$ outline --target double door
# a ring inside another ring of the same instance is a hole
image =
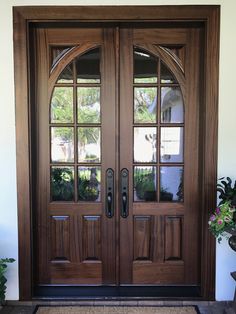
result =
[[[39,286],[64,285],[88,286],[179,285],[195,286],[199,284],[200,249],[198,243],[200,226],[199,207],[199,170],[201,160],[199,154],[199,115],[201,95],[200,77],[202,32],[200,28],[138,25],[132,27],[122,24],[113,26],[105,25],[103,27],[91,26],[38,28],[34,30],[34,57],[35,97],[36,109],[34,115],[35,131],[35,148],[33,166],[35,177],[34,233],[35,247],[34,261],[36,272],[35,284]]]

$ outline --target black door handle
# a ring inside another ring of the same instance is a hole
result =
[[[106,211],[106,215],[108,218],[112,218],[114,215],[114,196],[113,198],[114,192],[114,173],[113,169],[109,168],[108,168],[106,172],[106,206],[105,204]]]
[[[128,185],[129,174],[128,169],[124,168],[121,171],[121,208],[121,215],[123,218],[127,218],[129,214],[129,197],[128,199],[129,191],[129,183]]]

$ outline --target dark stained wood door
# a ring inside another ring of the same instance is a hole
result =
[[[115,51],[114,30],[97,28],[59,29],[53,28],[49,29],[39,28],[36,32],[36,59],[37,71],[36,80],[37,92],[36,96],[37,106],[37,189],[36,241],[37,245],[36,250],[37,284],[101,284],[114,283],[116,279],[115,218],[108,218],[105,213],[105,204],[106,170],[110,168],[115,170],[115,157],[116,153],[115,136],[115,88],[116,84],[115,63]]]
[[[136,28],[132,29],[123,27],[120,31],[120,79],[120,170],[127,168],[129,175],[129,195],[128,200],[129,214],[127,218],[120,218],[120,283],[125,284],[184,284],[197,285],[199,281],[200,250],[198,243],[200,226],[199,219],[199,194],[200,188],[198,172],[200,163],[199,146],[200,74],[201,29],[166,29]]]
[[[34,30],[35,66],[36,105],[35,124],[37,132],[34,158],[36,203],[35,226],[35,244],[36,285],[164,285],[199,285],[200,250],[198,243],[200,224],[198,195],[200,190],[198,173],[201,162],[199,148],[199,115],[201,96],[200,74],[201,58],[201,28],[146,27],[136,26],[132,28],[118,23],[116,27],[38,28]]]

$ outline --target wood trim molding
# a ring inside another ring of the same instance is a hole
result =
[[[84,22],[115,22],[119,21],[138,22],[162,22],[166,21],[177,22],[204,22],[206,38],[204,55],[205,61],[203,88],[205,92],[202,99],[205,109],[205,118],[202,122],[202,131],[204,135],[204,148],[202,156],[203,171],[201,175],[202,181],[202,221],[201,240],[202,246],[201,279],[202,299],[214,300],[215,278],[215,239],[209,234],[207,223],[209,209],[215,206],[216,200],[217,160],[218,92],[219,52],[220,6],[203,6],[86,6],[27,6],[13,7],[14,39],[15,94],[16,116],[17,173],[18,209],[19,243],[19,269],[20,291],[20,300],[31,300],[33,284],[32,277],[32,258],[33,246],[31,233],[32,229],[31,216],[32,205],[31,180],[31,163],[30,138],[31,132],[30,113],[30,86],[28,68],[28,22],[35,22],[75,21]]]

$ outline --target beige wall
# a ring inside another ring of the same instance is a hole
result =
[[[0,38],[1,42],[0,55],[0,93],[1,97],[0,106],[1,110],[0,137],[0,172],[1,176],[0,185],[0,257],[3,256],[18,258],[16,185],[15,162],[16,158],[15,147],[15,122],[14,99],[13,54],[12,25],[12,6],[29,5],[170,5],[177,4],[181,5],[186,4],[221,4],[221,40],[220,63],[220,92],[219,115],[218,170],[218,176],[230,176],[236,179],[236,129],[235,125],[236,111],[236,103],[234,91],[236,90],[235,80],[236,66],[236,38],[235,34],[236,26],[236,0],[230,0],[207,1],[201,0],[197,1],[179,0],[129,0],[125,1],[111,0],[76,1],[56,0],[44,0],[40,1],[32,0],[25,1],[21,0],[0,0]],[[217,245],[217,254],[216,297],[218,300],[233,299],[234,283],[229,274],[232,271],[236,270],[236,253],[229,249],[225,240],[221,245]],[[7,299],[18,299],[18,271],[17,262],[9,267],[8,276],[8,286]]]

